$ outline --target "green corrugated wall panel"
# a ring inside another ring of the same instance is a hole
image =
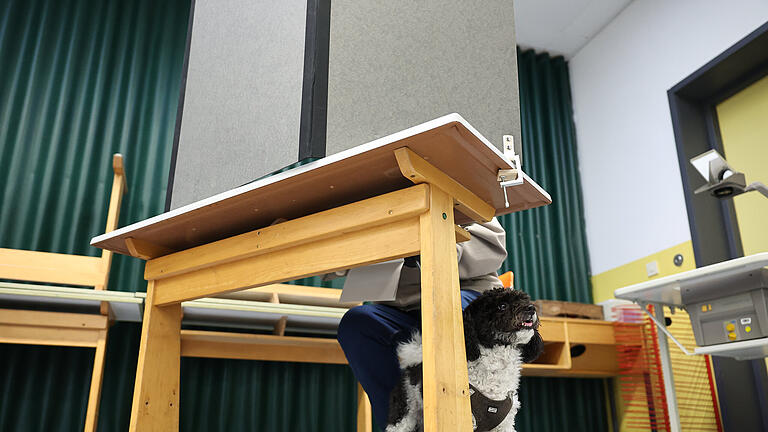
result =
[[[348,367],[336,365],[290,364],[236,360],[186,359],[182,360],[182,371],[181,430],[186,431],[355,431],[356,382]]]
[[[189,0],[154,2],[148,0],[112,1],[83,0],[31,1],[7,0],[0,13],[0,247],[95,255],[100,252],[88,246],[88,239],[104,230],[111,177],[110,154],[118,151],[125,154],[129,185],[120,221],[122,226],[161,212],[163,208],[189,10]],[[517,285],[537,297],[589,301],[588,272],[566,65],[561,59],[522,53],[519,58],[526,170],[554,195],[554,205],[503,219],[509,235],[510,261],[504,266],[516,271]],[[346,366],[197,359],[183,359],[181,424],[184,431],[212,430],[317,431],[354,430],[356,383]],[[0,344],[0,431],[65,431],[82,429],[93,350]],[[518,418],[519,431],[595,431],[606,430],[602,381],[524,378],[521,390],[523,408]],[[100,431],[124,431],[128,424],[140,329],[138,324],[120,323],[110,329],[99,423]],[[126,291],[144,290],[141,262],[119,255],[115,261],[109,288]]]
[[[552,58],[546,54],[536,54],[532,51],[526,51],[518,54],[521,119],[523,139],[523,169],[552,195],[552,205],[501,217],[501,221],[507,233],[508,258],[503,267],[503,271],[512,270],[515,274],[515,285],[538,299],[555,299],[591,303],[590,273],[585,230],[568,70],[567,64],[562,57]]]
[[[0,350],[0,401],[0,431],[74,431],[83,429],[91,367],[93,360],[93,349],[12,345],[1,345]]]
[[[579,431],[600,432],[608,430],[606,408],[604,401],[603,379],[544,378],[523,377],[519,391],[521,408],[516,419],[516,428],[518,432],[566,432]]]
[[[502,271],[512,270],[515,274],[515,287],[531,294],[535,299],[554,299],[583,302],[592,302],[585,231],[567,62],[561,57],[552,58],[548,55],[526,51],[518,53],[519,80],[523,142],[523,169],[554,197],[551,205],[505,216],[500,220],[507,233],[508,260],[503,265]],[[520,393],[522,407],[518,415],[517,430],[521,432],[594,431],[608,431],[603,379],[523,378]]]
[[[124,153],[129,189],[123,203],[120,226],[162,213],[176,114],[190,0],[161,1],[39,0],[5,0],[0,11],[0,191],[0,246],[52,252],[99,255],[101,251],[89,246],[89,238],[105,231],[108,196],[112,183],[111,153]],[[116,256],[109,289],[125,291],[145,291],[141,263],[132,257]]]

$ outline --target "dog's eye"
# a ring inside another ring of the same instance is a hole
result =
[[[498,309],[499,311],[503,311],[506,310],[507,306],[507,305],[503,303],[498,305]]]

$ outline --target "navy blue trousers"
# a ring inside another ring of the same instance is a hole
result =
[[[396,351],[397,344],[409,339],[415,329],[420,329],[420,309],[407,312],[396,308],[375,304],[369,304],[352,308],[343,316],[338,329],[338,340],[347,358],[353,373],[370,398],[375,421],[382,429],[386,427],[388,414],[389,395],[401,376]],[[461,290],[462,309],[466,308],[481,293],[469,290]]]

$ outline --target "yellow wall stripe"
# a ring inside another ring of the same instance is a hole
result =
[[[712,399],[709,386],[709,378],[706,365],[708,359],[703,356],[687,356],[670,342],[670,352],[680,415],[683,430],[717,431],[718,427],[715,412],[715,403]],[[615,289],[696,268],[691,240],[599,274],[592,277],[593,295],[595,303],[612,298]],[[695,344],[687,313],[678,311],[675,315],[671,316],[672,324],[669,328],[671,333],[680,340],[691,350]],[[629,429],[627,423],[623,417],[624,409],[621,399],[617,398],[617,409],[622,431]],[[646,264],[655,260],[658,265],[658,276],[647,277]],[[683,255],[683,263],[679,267],[674,265],[673,259],[676,254]]]
[[[621,266],[596,275],[592,276],[593,298],[595,303],[614,298],[613,293],[615,289],[657,278],[689,270],[696,269],[691,240]],[[646,272],[646,264],[652,261],[657,261],[659,274],[649,278]],[[684,257],[682,266],[678,267],[673,264],[673,257],[679,253]]]

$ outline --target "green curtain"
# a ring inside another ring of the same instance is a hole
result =
[[[111,155],[117,151],[124,154],[129,185],[119,222],[122,226],[162,212],[176,115],[190,0],[153,2],[148,0],[116,1],[80,0],[5,0],[0,11],[0,202],[0,246],[52,252],[99,255],[101,251],[88,245],[90,238],[105,231],[108,197],[112,182]],[[124,291],[144,291],[145,285],[141,261],[116,255],[108,289]]]
[[[52,252],[98,255],[101,251],[88,246],[90,238],[104,231],[111,180],[111,153],[120,152],[125,156],[129,186],[122,205],[121,227],[163,212],[189,14],[189,0],[129,0],[124,2],[95,0],[9,0],[0,10],[0,246]],[[346,366],[184,358],[182,362],[182,429],[188,431],[235,430],[302,431],[354,430],[357,384]],[[77,431],[83,428],[93,356],[93,349],[0,344],[0,431]],[[110,329],[99,422],[100,431],[125,431],[128,427],[140,331],[139,324],[119,323]],[[108,288],[123,291],[145,291],[142,263],[134,258],[116,255]]]
[[[5,0],[0,15],[0,247],[95,255],[101,252],[88,246],[89,238],[103,232],[111,180],[110,155],[116,151],[125,155],[129,185],[120,220],[121,227],[163,211],[189,11],[189,0],[129,0],[124,2],[93,0]],[[504,219],[505,226],[511,234],[509,268],[516,271],[518,284],[538,297],[588,300],[588,287],[585,248],[566,250],[564,234],[573,237],[571,246],[583,245],[583,231],[579,237],[581,213],[577,182],[572,181],[576,164],[567,87],[567,68],[562,60],[552,60],[549,73],[527,66],[525,53],[520,57],[526,170],[556,197],[553,206]],[[184,431],[210,430],[327,431],[355,430],[355,380],[346,366],[184,358],[182,362],[181,426]],[[93,349],[0,344],[0,431],[75,431],[83,428]],[[521,391],[524,407],[518,420],[520,431],[575,430],[604,430],[602,396],[596,380],[525,379]],[[123,432],[128,425],[140,330],[136,323],[117,323],[110,330],[98,430]],[[129,257],[116,256],[109,289],[143,292],[142,263]],[[555,150],[570,160],[557,167],[551,157]],[[542,269],[561,272],[554,277]],[[541,82],[560,85],[554,90]]]
[[[561,57],[552,57],[530,51],[518,52],[519,82],[523,144],[523,169],[552,195],[552,205],[505,216],[499,219],[506,231],[508,257],[501,270],[515,272],[515,287],[526,291],[535,299],[552,299],[591,303],[590,272],[586,240],[567,62]],[[523,377],[519,391],[522,405],[517,421],[517,431],[608,431],[603,379],[564,379]]]
[[[103,232],[112,180],[111,155],[120,151],[124,156],[129,189],[123,200],[120,222],[122,226],[162,212],[172,143],[189,12],[189,0],[154,2],[150,0],[113,1],[91,0],[5,0],[0,9],[0,235],[0,246],[51,252],[99,255],[101,251],[89,246],[90,238]],[[94,349],[0,344],[0,431],[75,431],[83,428]],[[99,429],[121,431],[127,429],[136,363],[139,329],[137,324],[119,323],[110,329]],[[108,289],[126,291],[145,290],[142,262],[129,257],[115,256]]]
[[[590,273],[573,117],[568,66],[563,57],[552,57],[530,51],[518,52],[519,83],[523,142],[522,169],[549,192],[553,200],[551,205],[505,216],[500,220],[507,233],[508,258],[501,270],[515,272],[515,287],[529,292],[534,299],[552,299],[592,303]]]

